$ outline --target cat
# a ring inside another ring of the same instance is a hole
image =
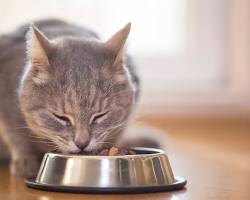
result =
[[[84,27],[76,25],[58,19],[36,20],[32,25],[23,25],[13,32],[0,36],[0,135],[9,148],[11,157],[10,170],[12,174],[24,177],[30,177],[36,175],[43,153],[50,151],[57,151],[63,153],[77,153],[95,151],[101,149],[107,144],[114,144],[123,133],[138,101],[140,90],[140,83],[138,75],[130,57],[126,53],[125,45],[131,28],[130,22],[106,41],[102,42],[96,33]]]

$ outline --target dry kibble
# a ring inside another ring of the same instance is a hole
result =
[[[88,152],[87,155],[92,155],[107,156],[113,156],[128,155],[135,155],[136,153],[134,151],[123,148],[119,148],[114,146],[110,148],[105,148],[98,152],[94,151],[92,152]]]
[[[128,150],[126,149],[119,149],[119,155],[128,155]]]
[[[119,155],[119,149],[117,147],[113,147],[109,150],[109,154],[107,155],[111,156],[115,156]]]
[[[98,155],[106,156],[109,155],[109,149],[103,149]]]

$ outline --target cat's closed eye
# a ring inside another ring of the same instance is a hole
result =
[[[61,115],[54,113],[52,113],[55,119],[56,117],[57,121],[58,121],[62,124],[66,126],[68,126],[72,125],[72,122],[69,117],[65,115]]]
[[[90,119],[90,124],[97,123],[99,123],[103,121],[108,117],[108,113],[110,112],[107,111],[102,111],[104,112],[100,112],[92,115]]]

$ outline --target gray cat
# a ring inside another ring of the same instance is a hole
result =
[[[139,90],[139,79],[129,57],[125,55],[124,46],[130,30],[130,24],[128,24],[105,42],[101,42],[95,33],[83,27],[71,24],[60,20],[50,19],[51,20],[35,21],[33,26],[25,25],[13,32],[0,37],[0,134],[9,148],[11,156],[11,173],[17,175],[25,177],[34,176],[37,172],[42,155],[48,151],[58,151],[64,153],[75,153],[95,151],[102,148],[106,144],[114,144],[124,130],[138,98]]]

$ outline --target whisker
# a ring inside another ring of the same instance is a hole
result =
[[[38,141],[32,140],[30,141],[32,142],[45,144],[49,144],[47,145],[52,144],[56,144],[54,142],[50,141],[36,140]]]
[[[112,130],[123,126],[127,123],[126,122],[122,122],[124,123],[121,123],[115,126],[111,127],[108,129],[107,130],[107,131]]]
[[[30,138],[30,142],[36,143],[45,144],[47,145],[49,149],[48,150],[49,152],[54,151],[62,151],[59,149],[64,149],[62,148],[64,144],[62,139],[57,138],[50,135],[45,131],[41,130],[39,130],[35,133],[31,133],[30,131],[28,132],[23,132],[21,131],[18,133],[26,136],[28,137],[26,138]],[[21,127],[16,127],[8,129],[11,131],[14,130],[23,130],[28,129],[26,130],[31,130],[31,128],[27,126],[19,126]]]
[[[52,148],[47,151],[50,152],[58,152],[59,151],[60,153],[60,149],[57,147],[53,148]]]
[[[127,123],[125,122],[123,123],[122,123],[116,126],[111,127],[104,132],[106,133],[101,134],[97,139],[97,140],[102,138],[106,137],[107,134],[109,136],[107,137],[113,136],[113,135],[118,133],[113,129],[123,128],[121,127]],[[110,132],[107,132],[108,131]]]
[[[107,142],[96,142],[97,146],[99,144],[108,144],[112,145],[112,146],[116,144],[117,143]]]
[[[25,129],[29,129],[30,131],[30,127],[17,127],[13,128],[9,128],[8,130],[14,130]]]

